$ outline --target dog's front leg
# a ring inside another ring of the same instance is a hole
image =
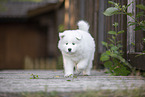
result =
[[[64,56],[63,58],[64,64],[64,69],[65,75],[63,76],[68,77],[73,77],[73,75],[74,63],[68,58]]]

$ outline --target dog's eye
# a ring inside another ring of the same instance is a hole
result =
[[[75,43],[72,43],[72,45],[75,45]]]
[[[65,44],[68,45],[68,43]]]

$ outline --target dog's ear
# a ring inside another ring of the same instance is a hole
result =
[[[59,33],[60,40],[61,39],[65,37],[64,33]]]
[[[82,35],[81,37],[80,35],[75,38],[80,41],[82,39]]]

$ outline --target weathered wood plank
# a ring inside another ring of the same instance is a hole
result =
[[[65,29],[69,29],[70,27],[69,23],[70,17],[70,11],[69,13],[70,7],[70,0],[65,0],[65,9],[64,22]]]
[[[104,26],[105,24],[104,19],[104,15],[102,14],[104,10],[104,5],[105,7],[104,2],[104,0],[101,0],[99,3],[99,16],[98,25],[99,23],[98,28],[98,53],[102,53],[104,50],[104,48],[102,44],[101,43],[103,40],[104,42],[104,29],[105,31]]]
[[[135,52],[135,46],[131,44],[133,43],[134,45],[135,43],[135,33],[134,28],[135,30],[135,25],[129,26],[129,24],[127,24],[127,53],[131,53]],[[135,8],[135,4],[136,4],[135,0],[128,0],[128,4],[131,4],[129,3],[134,2],[128,7],[127,12],[129,13],[133,13],[133,16],[132,17],[128,16],[127,17],[127,23],[131,21],[131,22],[135,22],[136,21],[132,18],[135,18],[135,12],[136,14]]]

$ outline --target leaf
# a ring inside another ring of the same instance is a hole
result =
[[[110,55],[110,56],[119,60],[125,64],[127,66],[128,66],[134,73],[133,68],[122,56],[118,56],[118,55],[113,53],[113,54]]]
[[[111,68],[113,64],[111,61],[106,61],[104,64],[105,67],[111,69]]]
[[[57,77],[61,77],[59,76],[54,76]]]
[[[116,39],[115,36],[112,35],[112,38],[115,40]]]
[[[116,3],[112,1],[108,1],[108,3],[112,4],[116,4]]]
[[[140,28],[143,29],[141,30],[145,31],[145,26]]]
[[[141,30],[145,31],[145,25],[143,21],[141,21],[139,26]]]
[[[117,51],[118,49],[118,47],[114,46],[115,47],[111,47],[112,52],[113,51]]]
[[[142,39],[145,44],[145,38]]]
[[[110,47],[111,47],[115,46],[112,44],[107,45]]]
[[[112,34],[116,34],[116,32],[114,31],[110,31],[107,33]]]
[[[140,18],[139,17],[144,15],[144,12],[139,12],[136,14],[136,18]]]
[[[114,51],[114,54],[120,55],[119,51],[115,50],[117,51]]]
[[[109,60],[110,57],[108,57],[110,56],[105,53],[101,54],[100,60],[103,61],[101,62]]]
[[[118,34],[124,33],[124,30],[122,30],[117,33]]]
[[[101,42],[103,46],[104,45],[106,48],[108,45],[108,43],[103,41]]]
[[[115,64],[117,66],[119,62],[116,58],[113,58],[113,61]]]
[[[115,14],[116,11],[117,13],[118,9],[114,7],[110,7],[106,9],[103,14],[106,16],[111,16]]]
[[[127,69],[123,64],[119,63],[118,66],[115,67],[114,70],[116,76],[126,76],[131,73],[129,72],[131,71],[127,70]]]
[[[134,15],[131,13],[126,13],[127,15],[131,17],[132,16]]]
[[[113,43],[115,43],[114,40],[110,39],[109,40]]]
[[[110,55],[112,56],[110,57],[117,58],[118,55],[114,53]]]
[[[118,12],[118,11],[113,14],[125,14],[122,12]]]
[[[118,23],[116,22],[112,25],[115,27],[119,26],[118,25]]]
[[[78,77],[74,75],[73,78],[77,78]]]
[[[72,80],[68,80],[66,81],[70,81]]]
[[[120,44],[117,45],[118,48],[121,48],[124,47]]]
[[[131,42],[132,45],[135,46],[135,43]]]
[[[134,2],[132,2],[125,7],[127,8]]]
[[[70,74],[69,77],[72,77],[73,75],[74,74]]]
[[[121,43],[123,41],[118,41],[115,43]]]
[[[61,32],[65,31],[64,30],[64,25],[60,24],[58,27],[58,31]]]
[[[141,30],[143,29],[139,26],[136,26],[134,30],[134,31]]]
[[[107,55],[111,55],[111,52],[110,51],[106,51],[106,52]]]
[[[145,6],[142,4],[138,4],[140,5],[136,5],[136,7],[141,9],[145,10]]]
[[[131,22],[128,26],[136,25],[138,23],[134,22],[132,24]]]

